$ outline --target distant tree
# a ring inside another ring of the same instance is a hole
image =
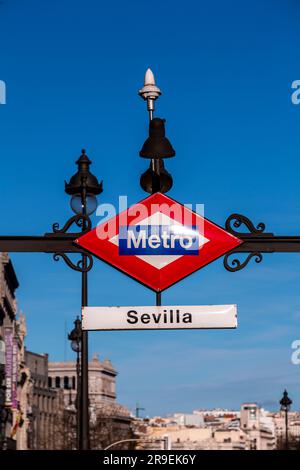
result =
[[[120,405],[110,404],[103,404],[102,406],[91,409],[90,418],[90,448],[94,450],[102,450],[111,444],[118,441],[136,438],[131,422],[131,418]],[[76,450],[77,440],[76,409],[65,409],[59,420],[58,419],[55,428],[55,440],[56,448],[63,450]],[[114,450],[129,450],[135,448],[135,442],[126,442],[114,446]]]
[[[43,448],[47,449],[58,450],[75,450],[77,445],[77,436],[76,415],[76,411],[72,409],[64,409],[57,417],[57,418],[51,432],[47,435],[47,441]]]
[[[124,413],[124,408],[117,405],[103,405],[95,411],[94,418],[91,423],[90,430],[90,441],[91,449],[104,449],[115,442],[124,440],[133,439],[137,437],[134,432],[131,423],[131,419],[129,415]],[[114,450],[130,450],[135,448],[135,442],[124,442],[113,447]]]

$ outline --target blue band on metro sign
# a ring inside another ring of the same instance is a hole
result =
[[[158,255],[162,256],[179,255],[199,255],[199,232],[195,226],[161,225],[131,225],[120,227],[119,238],[119,255]]]

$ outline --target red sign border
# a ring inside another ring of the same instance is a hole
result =
[[[202,251],[201,264],[196,264],[194,256],[183,256],[160,270],[159,270],[140,259],[135,256],[119,256],[118,247],[107,239],[102,239],[100,246],[98,237],[97,251],[101,250],[101,253],[97,254],[86,247],[84,242],[87,237],[90,237],[91,233],[96,231],[97,227],[77,239],[74,243],[78,244],[91,254],[143,285],[156,292],[162,292],[207,265],[223,256],[237,246],[244,242],[228,232],[218,225],[194,212],[175,200],[161,193],[155,193],[108,220],[104,224],[114,223],[117,228],[116,235],[119,233],[119,219],[127,214],[129,210],[138,204],[144,204],[148,210],[148,215],[153,213],[150,212],[152,204],[166,204],[170,205],[177,204],[192,217],[192,225],[197,225],[196,220],[204,223],[206,232],[212,230],[216,227],[221,231],[219,232],[223,239],[226,233],[226,243],[227,247],[216,257],[214,253],[220,249],[218,244],[218,250],[212,250],[208,241],[201,249]],[[135,214],[127,218],[128,223],[133,220],[137,222],[145,217],[143,213],[139,218]],[[128,271],[128,266],[134,266],[137,276]],[[179,278],[175,275],[179,270],[184,274]],[[232,246],[228,246],[228,239],[232,238]],[[181,223],[175,213],[173,218]],[[203,253],[207,261],[203,265]],[[159,282],[161,287],[155,287]],[[216,237],[214,232],[214,243]],[[174,263],[176,263],[176,267],[174,270]],[[122,265],[120,267],[120,261],[122,261]]]

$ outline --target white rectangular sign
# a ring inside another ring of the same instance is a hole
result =
[[[82,310],[82,328],[85,330],[127,330],[160,329],[216,329],[237,328],[237,309],[236,305],[211,305],[209,306],[146,306],[84,307]]]

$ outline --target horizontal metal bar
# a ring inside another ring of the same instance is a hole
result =
[[[53,234],[46,234],[43,236],[0,236],[0,252],[6,251],[9,252],[43,252],[54,253],[58,252],[71,253],[76,253],[86,251],[81,247],[74,243],[79,234]],[[300,252],[300,236],[276,236],[267,234],[265,235],[241,234],[240,238],[244,242],[230,252],[259,252],[263,253],[282,252]]]
[[[59,252],[68,253],[85,251],[84,249],[76,245],[74,242],[78,235],[74,236],[59,236],[56,234],[48,234],[43,236],[0,236],[0,252],[42,252],[55,253]]]
[[[264,236],[263,234],[259,235],[248,234],[244,234],[239,236],[243,241],[243,243],[231,251],[232,253],[237,252],[258,252],[265,253],[280,252],[284,253],[293,252],[300,252],[300,236],[276,236],[267,234]]]

